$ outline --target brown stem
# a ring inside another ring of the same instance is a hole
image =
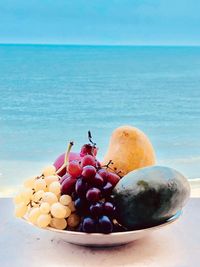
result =
[[[109,166],[113,164],[114,164],[112,160],[108,160],[110,161],[105,165],[101,167],[105,167],[105,168],[110,170],[116,174],[121,178],[123,177],[120,175],[121,171],[118,171],[118,173],[116,168],[114,168],[114,169]]]

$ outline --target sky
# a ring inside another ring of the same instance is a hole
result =
[[[0,0],[0,43],[33,43],[70,44],[76,44],[131,45],[200,45],[200,0]]]

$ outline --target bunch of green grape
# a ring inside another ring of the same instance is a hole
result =
[[[15,216],[17,217],[24,218],[39,227],[44,228],[48,226],[61,230],[66,229],[72,229],[78,226],[80,222],[80,217],[76,214],[75,209],[74,203],[70,195],[64,194],[61,195],[61,185],[59,181],[59,177],[56,173],[56,169],[52,164],[42,171],[42,175],[35,177],[30,178],[24,182],[23,186],[19,193],[15,196],[14,200],[15,206]]]

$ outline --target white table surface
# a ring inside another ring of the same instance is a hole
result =
[[[183,216],[175,223],[157,231],[152,233],[151,236],[147,237],[124,246],[119,247],[102,249],[98,248],[88,248],[69,244],[54,238],[52,233],[32,226],[19,219],[14,218],[13,213],[13,205],[11,199],[7,198],[0,198],[0,267],[32,267],[39,266],[43,267],[84,266],[84,267],[91,266],[93,267],[98,266],[102,267],[107,266],[117,266],[158,267],[200,267],[200,199],[190,199],[187,205],[184,209]]]

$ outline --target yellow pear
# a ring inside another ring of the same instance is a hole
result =
[[[140,130],[134,127],[130,126],[121,126],[113,131],[111,136],[109,145],[108,150],[103,160],[102,165],[106,165],[111,159],[113,163],[110,167],[117,172],[120,172],[120,177],[125,175],[133,170],[147,166],[155,165],[155,153],[152,145],[147,136]]]

